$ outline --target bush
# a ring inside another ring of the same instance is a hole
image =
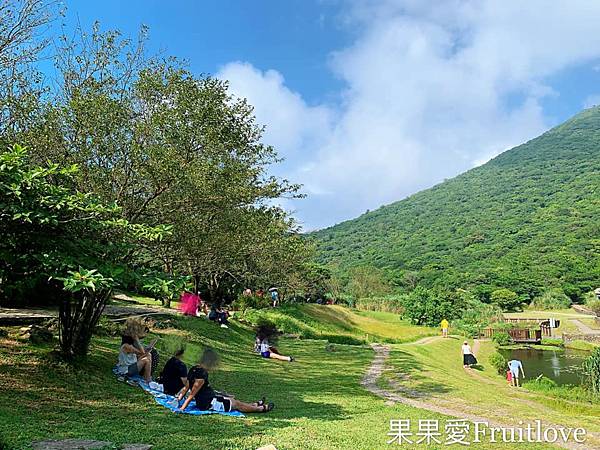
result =
[[[355,307],[357,302],[355,300],[351,295],[347,294],[341,294],[335,299],[335,303],[341,305],[346,306],[350,308],[354,308]]]
[[[557,387],[557,385],[555,381],[549,378],[542,375],[533,380],[527,381],[527,388],[530,389],[545,392],[553,389]]]
[[[491,322],[496,322],[502,318],[502,311],[497,305],[487,304],[465,292],[466,299],[464,303],[462,315],[460,319],[452,321],[452,326],[466,336],[475,337],[479,335],[479,330],[489,326]]]
[[[504,356],[501,353],[497,352],[493,354],[492,354],[489,359],[490,364],[494,367],[499,374],[503,375],[505,374],[507,370],[507,366],[508,362]]]
[[[122,326],[117,323],[110,320],[105,316],[101,316],[101,317],[94,331],[94,335],[101,336],[114,337],[120,335],[122,330]]]
[[[509,345],[512,341],[512,340],[510,336],[507,332],[498,332],[500,333],[495,333],[492,338],[492,339],[496,344],[500,346],[504,346]]]
[[[491,295],[491,302],[495,304],[503,310],[513,310],[521,304],[521,300],[516,293],[508,289],[503,288],[493,291]]]
[[[595,394],[595,395],[600,394],[600,348],[596,348],[588,358],[584,362],[582,366],[584,375],[584,383],[588,390]]]
[[[594,298],[586,301],[586,306],[598,316],[600,316],[600,299]]]
[[[232,303],[232,308],[236,310],[244,311],[248,309],[263,309],[267,308],[271,306],[271,301],[270,296],[258,296],[254,295],[246,296],[242,294]]]
[[[403,302],[404,300],[402,296],[394,295],[378,297],[369,297],[361,298],[356,301],[355,307],[360,310],[377,311],[400,314],[404,311]]]
[[[535,298],[531,304],[531,307],[541,310],[548,310],[565,309],[570,307],[571,301],[569,297],[565,295],[563,291],[559,289],[552,289],[545,292],[540,296]]]

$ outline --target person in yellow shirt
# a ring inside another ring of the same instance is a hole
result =
[[[445,319],[443,319],[440,324],[442,331],[442,336],[445,338],[449,337],[448,336],[449,322]]]

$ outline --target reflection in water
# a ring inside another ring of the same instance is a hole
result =
[[[589,354],[586,352],[567,349],[562,350],[542,350],[531,347],[526,348],[500,351],[508,360],[513,359],[518,359],[522,361],[526,377],[524,379],[534,379],[541,374],[553,380],[560,385],[569,384],[578,385],[581,381],[580,376],[582,363]]]

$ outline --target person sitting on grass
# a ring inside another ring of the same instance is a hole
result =
[[[208,315],[208,319],[217,323],[223,328],[228,328],[228,324],[229,324],[228,320],[229,314],[226,310],[222,309],[219,305],[213,304],[210,311]]]
[[[210,410],[218,412],[230,412],[235,410],[246,413],[263,412],[268,412],[274,409],[274,404],[270,403],[266,404],[264,399],[253,403],[248,403],[242,402],[229,395],[220,395],[210,386],[209,379],[209,372],[215,369],[218,365],[219,361],[218,355],[213,349],[205,349],[197,365],[193,366],[188,373],[188,385],[177,395],[177,400],[181,401],[188,392],[190,392],[179,410],[185,410],[193,399],[196,403],[196,407],[201,410]]]
[[[255,351],[260,353],[261,357],[292,362],[295,359],[291,356],[287,356],[281,355],[279,351],[273,346],[277,337],[277,331],[274,325],[266,323],[258,326],[256,330]]]
[[[132,377],[137,375],[141,375],[147,383],[150,383],[152,371],[152,361],[151,348],[146,350],[139,340],[146,335],[146,325],[142,320],[135,318],[128,318],[122,335],[122,339],[117,366],[117,370],[120,375]]]
[[[175,396],[185,387],[187,387],[188,381],[187,377],[188,373],[187,367],[182,360],[185,350],[183,346],[175,352],[174,356],[169,359],[165,365],[161,374],[161,382],[163,385],[163,391],[165,394]]]

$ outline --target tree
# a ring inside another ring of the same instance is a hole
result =
[[[391,287],[385,276],[385,273],[381,270],[373,267],[365,266],[361,266],[351,269],[349,277],[348,289],[352,296],[357,300],[361,298],[373,296],[382,296],[391,292]]]
[[[42,0],[0,0],[0,149],[19,141],[15,136],[35,123],[41,112],[41,97],[47,91],[41,82],[42,78],[41,74],[32,67],[32,63],[36,62],[40,53],[47,45],[48,39],[45,33],[47,26],[55,17],[57,2]]]
[[[124,217],[131,222],[150,225],[167,224],[172,226],[172,235],[157,244],[147,256],[160,261],[161,269],[169,276],[188,274],[214,298],[225,296],[249,283],[285,284],[287,278],[300,271],[309,253],[296,225],[286,212],[272,204],[280,197],[298,197],[298,186],[268,175],[268,166],[279,161],[275,150],[261,142],[263,128],[256,124],[252,108],[245,100],[231,97],[226,82],[209,77],[195,77],[175,60],[160,60],[145,57],[143,49],[145,29],[136,44],[124,39],[116,31],[102,32],[97,24],[89,36],[73,41],[64,39],[56,69],[62,77],[62,90],[45,105],[42,120],[24,134],[38,161],[55,158],[77,164],[81,169],[77,186],[93,191],[102,201],[118,203],[122,208]]]
[[[418,286],[409,294],[403,295],[404,316],[408,318],[414,323],[420,325],[436,326],[440,323],[442,319],[452,319],[460,316],[463,311],[463,300],[462,296],[451,293],[438,292]]]
[[[506,288],[502,288],[492,292],[490,299],[493,304],[495,304],[503,310],[512,310],[519,306],[522,303],[518,295],[514,292]]]
[[[0,154],[0,234],[3,238],[0,242],[0,300],[21,302],[25,299],[40,297],[45,303],[54,300],[59,303],[59,322],[61,353],[67,359],[85,355],[94,328],[112,290],[113,279],[105,275],[114,272],[116,268],[125,264],[127,254],[134,250],[133,245],[162,238],[169,230],[163,226],[152,227],[132,224],[120,216],[121,210],[116,204],[104,205],[92,194],[79,191],[74,188],[74,180],[78,170],[76,166],[61,166],[52,163],[42,166],[31,164],[26,148],[16,145]]]

